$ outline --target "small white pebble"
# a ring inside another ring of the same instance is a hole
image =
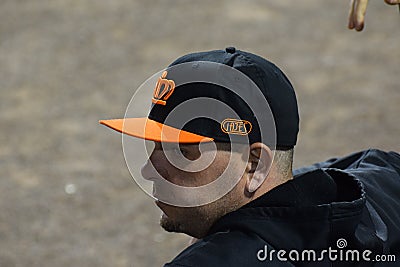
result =
[[[76,185],[74,184],[66,184],[65,187],[65,192],[68,194],[75,194],[76,192]]]

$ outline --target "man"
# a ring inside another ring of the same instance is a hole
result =
[[[155,85],[150,112],[148,118],[128,118],[116,120],[105,120],[100,122],[128,135],[154,141],[155,147],[141,172],[143,177],[154,182],[154,195],[157,199],[157,205],[163,212],[160,225],[167,231],[185,233],[198,239],[166,266],[372,266],[382,256],[400,258],[400,156],[394,152],[387,153],[377,150],[362,151],[340,159],[334,159],[292,172],[293,150],[297,140],[299,119],[294,89],[285,74],[274,64],[256,55],[229,47],[224,50],[203,52],[186,55],[173,62],[161,76]],[[395,258],[390,258],[390,263],[396,267]]]

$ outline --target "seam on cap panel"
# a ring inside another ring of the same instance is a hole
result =
[[[233,68],[234,60],[241,54],[233,53],[235,54],[230,54],[224,55],[224,57],[223,64],[224,64]]]
[[[263,88],[258,88],[261,89],[262,94],[264,95],[264,91],[262,90],[264,87],[266,93],[268,97],[267,98],[269,97],[267,88],[265,82],[264,84],[264,79],[262,79],[262,75],[263,76],[259,69],[255,66],[257,65],[245,54],[243,53],[239,54],[243,57],[243,59],[249,63],[255,71],[258,77],[261,81]],[[258,87],[257,83],[254,81],[253,81],[257,86]],[[250,76],[249,78],[251,79]]]

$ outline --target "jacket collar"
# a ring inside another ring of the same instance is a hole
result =
[[[277,187],[235,211],[227,214],[217,221],[210,230],[209,234],[221,231],[232,230],[236,228],[247,228],[256,231],[261,231],[261,235],[267,234],[264,229],[269,228],[278,219],[281,223],[283,229],[289,230],[294,227],[296,223],[300,222],[304,223],[309,221],[311,226],[316,220],[320,221],[316,227],[332,225],[332,221],[343,217],[348,223],[343,231],[348,232],[353,232],[361,219],[361,215],[365,205],[365,193],[362,183],[355,177],[336,169],[317,169],[294,177],[295,178]]]

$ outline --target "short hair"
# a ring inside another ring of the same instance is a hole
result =
[[[294,148],[292,147],[279,147],[274,150],[273,151],[274,154],[273,163],[277,169],[277,170],[281,175],[281,177],[288,177],[292,176],[292,168],[293,164]],[[216,146],[218,150],[227,151],[231,151],[232,147],[230,143],[226,142],[216,142]],[[233,150],[237,150],[241,148],[240,144],[239,146],[233,146]]]
[[[294,150],[292,147],[291,149],[285,150],[275,150],[274,152],[274,156],[273,160],[275,167],[276,165],[277,170],[281,175],[282,178],[291,177],[292,175],[293,158],[294,154]]]

